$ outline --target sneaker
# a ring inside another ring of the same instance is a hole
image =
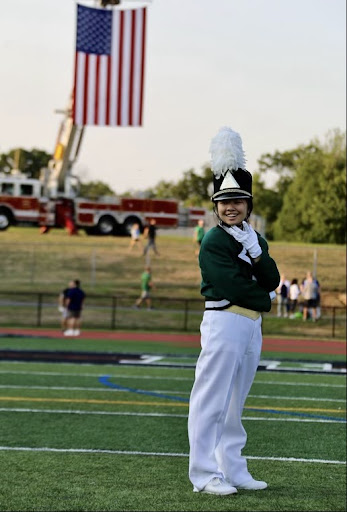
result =
[[[67,336],[72,336],[74,335],[74,331],[71,329],[67,329],[69,330],[64,331],[64,335]]]
[[[242,484],[238,485],[237,486],[238,489],[249,490],[262,490],[267,488],[268,486],[268,484],[264,481],[258,481],[254,479],[251,479]]]
[[[201,490],[199,491],[195,486],[194,488],[194,492],[199,492],[208,494],[223,495],[228,495],[232,494],[237,493],[237,489],[222,479],[220,478],[215,477]]]
[[[74,330],[73,333],[74,336],[79,336],[80,334],[80,330],[76,329],[78,330]]]

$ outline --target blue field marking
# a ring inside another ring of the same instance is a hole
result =
[[[110,376],[104,376],[98,377],[98,381],[105,386],[113,388],[138,394],[140,394],[173,400],[174,401],[189,402],[189,399],[176,396],[171,396],[156,392],[141,390],[134,388],[126,387],[119,384],[113,383],[109,381]]]
[[[111,388],[143,395],[152,396],[160,398],[164,398],[169,400],[189,403],[189,398],[184,398],[172,395],[167,395],[157,392],[147,391],[129,387],[123,386],[119,384],[110,382],[110,376],[106,375],[98,378],[98,380],[101,384]],[[260,412],[276,414],[282,414],[286,415],[303,417],[330,420],[334,420],[346,423],[346,419],[344,418],[331,417],[327,416],[310,414],[306,413],[288,411],[284,411],[273,409],[265,409],[250,407],[245,407],[244,410],[256,412]]]

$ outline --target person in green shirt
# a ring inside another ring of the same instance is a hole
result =
[[[140,296],[135,303],[134,307],[139,308],[141,304],[145,301],[147,305],[147,309],[152,309],[152,303],[150,293],[153,286],[152,280],[151,269],[148,265],[144,271],[141,275],[141,294]]]
[[[195,226],[194,231],[194,240],[197,247],[196,248],[195,255],[198,255],[200,249],[201,243],[205,234],[204,221],[203,219],[199,219],[198,224]]]
[[[241,454],[248,438],[241,422],[242,412],[259,363],[262,343],[261,313],[270,311],[280,277],[275,261],[269,255],[267,242],[252,227],[249,220],[253,206],[252,185],[252,176],[245,168],[244,154],[240,135],[226,126],[213,138],[210,147],[214,185],[213,204],[218,224],[207,232],[202,241],[199,254],[199,262],[201,273],[201,293],[205,299],[205,309],[201,326],[201,350],[196,367],[194,384],[190,395],[188,430],[190,448],[189,459],[189,476],[194,492],[222,495],[235,494],[238,489],[253,490],[266,489],[267,482],[254,479],[248,470],[246,458]]]

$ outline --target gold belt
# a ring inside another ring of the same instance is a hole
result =
[[[227,311],[244,316],[253,320],[257,320],[261,315],[260,312],[241,307],[236,305],[233,305],[229,307],[223,310],[223,311]]]

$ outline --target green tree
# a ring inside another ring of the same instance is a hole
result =
[[[89,182],[81,183],[80,186],[79,196],[91,199],[96,199],[102,196],[116,196],[115,192],[105,183],[101,181],[91,181]]]
[[[158,183],[155,187],[147,191],[150,197],[161,198],[165,199],[174,198],[187,205],[196,206],[210,206],[210,200],[209,187],[212,181],[212,173],[210,167],[204,167],[201,174],[197,174],[193,169],[183,172],[183,178],[175,182],[171,182],[163,180]]]
[[[29,151],[22,148],[16,148],[0,155],[0,171],[8,175],[13,169],[18,169],[29,178],[39,179],[41,169],[47,167],[48,163],[52,156],[45,151],[33,148],[33,149]]]
[[[274,234],[276,239],[292,241],[338,243],[346,243],[345,221],[346,215],[346,148],[345,135],[338,130],[334,130],[327,135],[323,144],[316,140],[311,146],[311,150],[302,155],[296,163],[296,169],[295,176],[284,197],[283,205],[274,226]]]
[[[266,237],[270,240],[272,240],[274,236],[273,231],[273,225],[282,206],[282,194],[279,193],[277,189],[270,189],[266,188],[264,183],[261,178],[261,174],[257,172],[253,174],[253,180],[252,189],[254,198],[253,203],[253,213],[260,216],[266,220]]]

